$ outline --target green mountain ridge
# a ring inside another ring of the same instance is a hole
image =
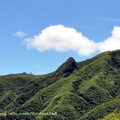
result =
[[[81,62],[77,62],[71,57],[64,63],[55,71],[51,73],[44,75],[20,74],[14,74],[10,75],[0,76],[0,120],[100,120],[107,119],[107,117],[116,115],[118,120],[120,109],[120,49],[115,51],[108,51],[100,54],[90,59]],[[24,116],[23,113],[30,113]],[[4,114],[2,113],[6,113],[6,117]],[[40,115],[45,114],[47,115]]]

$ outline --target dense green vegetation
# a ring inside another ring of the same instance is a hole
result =
[[[0,119],[3,120],[109,120],[113,120],[114,117],[115,120],[119,119],[120,105],[120,49],[115,51],[102,53],[92,58],[82,62],[77,62],[72,58],[70,58],[55,71],[49,74],[45,75],[35,75],[23,73],[24,74],[15,74],[0,76]]]
[[[102,119],[98,119],[101,120],[120,120],[120,113],[115,114],[117,113],[111,113],[109,114]]]

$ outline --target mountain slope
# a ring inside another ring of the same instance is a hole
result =
[[[3,113],[7,111],[9,115],[12,111],[18,114],[15,115],[1,116],[1,119],[25,119],[34,120],[32,119],[39,120],[97,120],[104,117],[113,112],[118,113],[120,112],[120,49],[115,51],[110,51],[102,53],[92,58],[82,62],[77,62],[72,58],[70,58],[64,63],[54,72],[46,75],[39,76],[22,74],[16,75],[0,76],[0,112]],[[37,114],[25,115],[17,115],[20,113],[24,113],[27,112],[33,112]],[[40,115],[40,113],[50,113],[51,112],[57,113],[57,115],[50,115],[52,114],[44,115]]]

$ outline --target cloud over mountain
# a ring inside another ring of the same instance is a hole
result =
[[[102,52],[110,50],[113,50],[120,49],[120,27],[115,26],[112,32],[112,36],[106,39],[105,41],[98,43],[98,49]]]
[[[58,25],[54,26],[50,26],[41,31],[42,32],[32,38],[29,38],[25,39],[25,44],[26,44],[28,49],[37,49],[39,51],[54,50],[60,52],[70,51],[74,51],[81,55],[89,55],[97,51],[103,52],[103,51],[119,49],[120,47],[120,27],[117,27],[115,26],[112,32],[112,36],[101,42],[97,42],[93,41],[86,37],[80,32],[77,31],[73,28],[66,27],[62,25]]]

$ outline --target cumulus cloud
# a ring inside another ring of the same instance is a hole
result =
[[[24,38],[27,34],[25,32],[19,31],[15,33],[12,35],[19,37],[20,38]]]
[[[115,26],[112,32],[112,36],[106,39],[105,41],[98,43],[99,48],[97,48],[101,51],[100,52],[108,51],[109,50],[113,50],[120,49],[120,27]]]
[[[25,40],[26,44],[29,49],[32,48],[36,49],[40,51],[51,50],[55,50],[59,52],[69,51],[71,50],[75,51],[79,54],[84,55],[88,55],[94,52],[96,48],[96,43],[91,40],[90,40],[79,32],[78,32],[73,28],[65,27],[62,25],[58,25],[56,26],[52,26],[48,27],[42,31],[41,32],[40,34],[35,36],[32,38],[28,38]]]
[[[70,51],[74,51],[81,55],[89,55],[97,51],[103,52],[103,51],[119,49],[120,47],[120,27],[117,27],[115,26],[112,32],[112,36],[101,42],[97,42],[93,41],[86,37],[80,32],[77,31],[73,28],[66,27],[62,25],[57,25],[55,26],[50,26],[43,30],[37,35],[32,38],[29,38],[25,39],[25,44],[26,44],[28,49],[37,49],[39,51],[54,50],[60,52]]]

